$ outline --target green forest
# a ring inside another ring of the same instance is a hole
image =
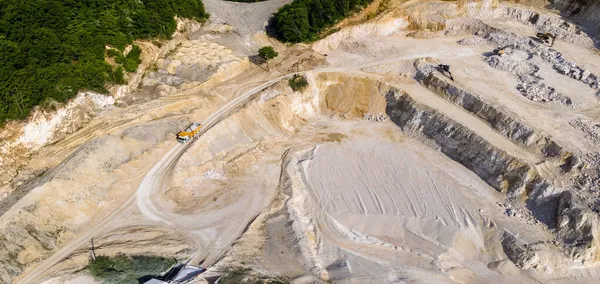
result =
[[[266,0],[225,0],[231,2],[235,2],[250,3],[259,2],[268,1]]]
[[[123,73],[135,71],[139,63],[140,49],[136,46],[125,56],[122,51],[136,39],[147,39],[151,38],[168,39],[176,29],[175,15],[202,21],[208,17],[201,0],[4,0],[0,1],[0,124],[8,120],[25,118],[35,105],[49,105],[52,101],[63,102],[76,95],[79,90],[90,90],[98,92],[106,92],[106,83],[123,84]],[[112,67],[104,61],[106,55],[113,56],[120,66]],[[114,48],[108,55],[106,45]]]
[[[369,4],[373,0],[294,0],[293,2],[282,7],[275,15],[273,21],[273,29],[277,38],[285,42],[297,43],[317,40],[320,32],[336,23],[358,9]]]

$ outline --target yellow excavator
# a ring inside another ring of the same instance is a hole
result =
[[[548,44],[550,43],[550,39],[552,40],[550,46],[553,46],[556,39],[556,35],[549,33],[537,33],[536,36],[538,38],[544,42],[544,43]]]
[[[201,125],[200,123],[196,123],[194,122],[184,130],[179,132],[176,137],[178,142],[182,143],[186,143],[187,142],[191,139],[196,137],[201,129]]]
[[[509,45],[502,47],[498,47],[492,51],[496,55],[502,55],[506,53],[507,49],[513,47]]]

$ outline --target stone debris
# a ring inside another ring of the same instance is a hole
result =
[[[478,46],[486,44],[489,44],[488,40],[485,39],[481,37],[472,37],[468,38],[465,38],[461,40],[460,39],[457,43],[464,46]]]
[[[551,102],[567,106],[575,106],[570,98],[557,92],[554,88],[547,85],[541,82],[542,78],[537,74],[540,68],[532,62],[533,54],[529,53],[526,49],[505,48],[505,53],[500,55],[496,54],[487,57],[486,61],[491,67],[511,73],[517,76],[521,82],[515,87],[523,96],[532,101],[544,103]],[[520,46],[525,46],[521,44]]]
[[[511,18],[517,20],[528,25],[531,25],[537,28],[540,32],[551,33],[557,36],[557,40],[574,44],[581,45],[588,47],[594,47],[594,40],[581,31],[576,25],[565,20],[559,17],[556,17],[552,15],[541,14],[529,9],[524,9],[519,7],[505,6],[500,11],[500,17]]]
[[[598,76],[592,73],[588,70],[579,67],[576,63],[565,58],[563,54],[551,48],[545,48],[537,51],[538,55],[542,58],[548,62],[552,63],[554,68],[561,74],[568,76],[574,79],[582,82],[588,85],[594,89],[600,89],[600,84]]]
[[[524,96],[528,99],[535,102],[559,102],[564,105],[572,107],[573,103],[571,99],[559,93],[553,88],[543,83],[539,82],[536,82],[531,84],[525,83],[521,83],[517,85],[517,90]]]
[[[580,118],[576,118],[569,121],[569,124],[575,128],[583,132],[586,138],[588,139],[595,144],[599,144],[600,146],[600,123],[596,123]]]
[[[365,115],[364,113],[364,118],[370,121],[382,122],[387,120],[387,115],[382,113],[374,114],[366,113]]]
[[[593,89],[600,89],[600,84],[599,77],[588,70],[579,66],[574,62],[569,60],[560,52],[546,45],[536,41],[528,37],[520,35],[490,26],[482,21],[477,19],[470,19],[468,20],[447,20],[448,26],[445,32],[446,35],[456,35],[464,31],[469,31],[476,35],[481,37],[491,43],[501,46],[511,46],[518,50],[537,55],[546,61],[552,64],[555,70],[561,74],[582,82],[588,85]],[[577,43],[577,40],[568,41],[566,36],[562,36],[564,28],[569,30],[570,23],[562,21],[561,24],[555,24],[556,27],[551,31],[557,35],[559,39],[569,42]],[[530,15],[532,19],[536,19],[534,15]],[[518,19],[519,17],[511,16]],[[539,19],[534,22],[538,23]]]

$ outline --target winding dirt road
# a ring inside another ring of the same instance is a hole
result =
[[[120,207],[97,222],[95,226],[83,233],[49,257],[37,265],[26,270],[19,278],[15,279],[15,283],[40,283],[48,276],[58,271],[56,265],[86,245],[90,239],[97,236],[112,226],[116,226],[113,221],[120,222],[122,216],[138,211],[149,220],[172,227],[182,228],[197,236],[201,240],[203,235],[214,236],[218,234],[223,235],[222,239],[214,240],[209,243],[199,240],[200,246],[206,251],[196,256],[205,258],[204,266],[210,266],[220,258],[227,249],[240,235],[248,224],[270,201],[261,200],[261,196],[248,194],[237,200],[237,202],[215,211],[205,212],[200,215],[183,215],[172,212],[164,206],[163,202],[157,200],[163,184],[172,171],[178,160],[192,144],[195,139],[186,144],[176,144],[154,165],[149,169],[136,190]],[[347,66],[324,67],[292,73],[274,78],[264,82],[248,82],[235,91],[236,93],[250,86],[255,86],[245,91],[210,115],[202,122],[203,128],[200,132],[200,136],[232,113],[235,109],[243,105],[259,92],[286,78],[307,72],[346,72],[379,65],[431,56],[441,55],[435,52],[409,52],[405,51],[371,61]],[[221,218],[233,214],[242,217],[240,222],[222,222]],[[456,57],[469,56],[469,53],[456,53],[445,55]],[[238,208],[248,208],[243,211]]]

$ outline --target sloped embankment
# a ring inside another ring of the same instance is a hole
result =
[[[491,105],[479,97],[463,89],[443,78],[436,72],[419,73],[422,84],[442,97],[455,104],[484,121],[491,127],[502,134],[515,143],[526,147],[546,157],[557,157],[563,155],[565,150],[548,136],[518,120],[515,116],[510,114]]]
[[[432,147],[438,149],[447,156],[468,168],[497,190],[507,193],[509,200],[516,201],[518,206],[520,200],[526,200],[527,207],[534,217],[551,228],[556,228],[557,237],[561,240],[560,244],[569,254],[571,260],[582,261],[597,261],[599,248],[597,235],[598,229],[598,219],[590,209],[578,203],[569,191],[558,194],[563,189],[557,189],[550,186],[548,181],[541,177],[534,166],[495,147],[490,143],[470,130],[467,126],[461,125],[430,108],[414,101],[408,94],[403,94],[393,89],[386,94],[387,103],[387,113],[392,121],[401,128],[405,134],[417,138]],[[538,255],[532,247],[520,254],[511,253],[511,260],[518,264],[531,263]],[[514,240],[510,246],[514,249]]]
[[[454,257],[446,258],[447,248],[461,257],[473,257],[473,263],[483,263],[499,277],[521,275],[522,270],[548,268],[562,271],[555,275],[541,275],[538,279],[552,279],[570,274],[568,266],[579,260],[594,260],[598,246],[594,237],[597,227],[589,209],[579,205],[568,193],[562,193],[539,173],[536,165],[482,136],[480,129],[471,129],[468,125],[429,105],[416,94],[405,93],[382,82],[369,78],[333,73],[322,73],[316,76],[309,75],[310,88],[300,94],[266,90],[259,102],[250,103],[246,108],[265,111],[281,111],[288,105],[300,119],[311,123],[289,123],[289,116],[273,116],[280,125],[294,128],[282,156],[281,173],[278,187],[279,197],[270,211],[260,216],[220,265],[240,265],[296,277],[308,273],[323,280],[356,279],[357,275],[370,275],[372,280],[382,276],[372,271],[393,271],[385,265],[397,265],[405,260],[408,267],[416,267],[430,272],[450,275],[458,270],[444,270]],[[357,120],[363,114],[381,112],[380,106],[385,106],[385,111],[393,123],[376,123]],[[299,140],[302,136],[313,137],[316,129],[321,135],[330,131],[339,132],[341,139],[325,140],[318,138]],[[452,242],[454,236],[469,237],[461,240],[478,249],[471,251]],[[468,170],[428,149],[418,141],[463,165]],[[424,280],[426,275],[400,275],[395,276]],[[557,227],[555,235],[538,222]],[[521,268],[510,272],[502,271],[499,266]],[[447,175],[438,171],[436,167],[451,168]],[[505,195],[491,192],[483,181]],[[465,262],[457,266],[477,272]],[[428,237],[414,242],[410,238],[415,235]],[[434,242],[430,247],[423,247],[423,239]],[[486,206],[481,194],[493,201]],[[266,236],[263,241],[256,243],[257,235]],[[402,139],[405,135],[416,139]],[[376,267],[370,271],[363,267]],[[279,263],[291,263],[284,267]]]

